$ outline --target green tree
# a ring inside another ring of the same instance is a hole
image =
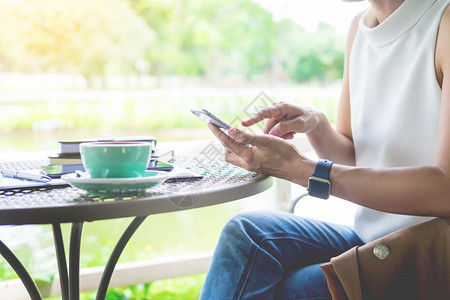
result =
[[[71,1],[67,0],[30,0],[22,2],[16,2],[4,1],[0,2],[0,61],[2,70],[26,72],[47,72],[51,71],[83,74],[86,78],[111,73],[127,73],[135,71],[136,62],[144,58],[151,47],[154,40],[154,34],[144,21],[131,9],[129,3],[122,0],[98,0],[94,1],[86,0]]]
[[[137,12],[157,34],[158,38],[157,50],[149,57],[153,70],[157,74],[171,74],[203,76],[218,76],[230,74],[242,74],[248,77],[261,72],[270,67],[271,62],[270,58],[274,51],[275,47],[276,26],[270,13],[251,0],[224,0],[219,3],[207,0],[168,0],[164,1],[152,0],[130,0],[132,6]]]
[[[324,23],[320,23],[316,32],[307,32],[291,21],[287,20],[280,22],[278,30],[279,34],[279,43],[280,47],[278,50],[283,67],[293,80],[299,82],[314,80],[318,80],[323,81],[331,79],[341,78],[343,72],[344,50],[345,38],[336,32],[334,28]]]

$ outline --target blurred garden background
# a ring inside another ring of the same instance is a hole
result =
[[[0,155],[29,151],[58,151],[58,139],[106,136],[149,135],[156,136],[160,142],[213,138],[202,121],[195,118],[188,110],[192,107],[206,107],[229,122],[247,117],[245,108],[262,94],[274,101],[287,101],[314,106],[326,112],[331,121],[335,120],[343,67],[346,29],[355,13],[364,8],[364,4],[351,4],[336,0],[309,1],[197,0],[0,0]],[[243,200],[221,206],[157,216],[140,229],[127,247],[120,261],[129,261],[213,249],[220,229],[228,218],[240,211],[254,208],[257,200]],[[18,228],[0,228],[0,238],[13,244],[13,250],[25,259],[35,278],[51,281],[56,269],[49,226],[29,226],[25,234],[17,234]],[[196,299],[204,277],[200,275],[109,291],[109,299]],[[103,232],[121,232],[129,219],[91,223],[84,230],[82,248],[82,267],[103,265],[116,237]],[[0,281],[16,277],[0,257]],[[162,234],[167,228],[175,233],[172,237]],[[269,201],[257,207],[272,208]],[[93,294],[85,294],[85,299],[91,299]]]

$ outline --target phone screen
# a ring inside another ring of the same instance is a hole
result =
[[[51,178],[59,178],[65,174],[73,173],[78,170],[84,172],[85,170],[82,164],[74,164],[72,165],[54,165],[42,166],[41,169],[44,172]],[[151,160],[148,165],[147,170],[166,171],[171,171],[174,167],[173,165],[167,162],[156,160]]]
[[[193,108],[192,110],[191,108],[191,112],[206,122],[210,122],[221,128],[228,130],[232,128],[233,127],[221,119],[205,109],[200,108],[202,109]]]
[[[164,171],[172,171],[174,167],[171,163],[166,162],[157,160],[151,160],[148,165],[147,170]]]
[[[75,164],[71,165],[54,165],[42,166],[41,169],[44,172],[51,178],[60,178],[62,174],[63,175],[66,174],[73,173],[77,170],[83,171],[84,172],[85,170],[82,164]]]

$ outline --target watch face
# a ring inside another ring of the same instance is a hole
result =
[[[323,199],[328,199],[330,194],[330,185],[329,181],[321,180],[317,180],[313,178],[310,178],[309,180],[308,193],[309,195]]]

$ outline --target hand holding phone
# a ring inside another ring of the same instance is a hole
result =
[[[232,128],[232,126],[207,110],[202,108],[192,108],[191,111],[195,115],[203,120],[208,123],[210,122],[222,129],[228,130]]]

